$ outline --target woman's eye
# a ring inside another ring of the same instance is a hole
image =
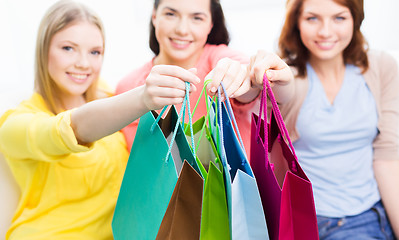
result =
[[[194,17],[194,20],[197,21],[202,21],[204,19],[201,17]]]
[[[345,17],[338,16],[337,18],[336,16],[336,20],[341,21],[345,20]]]
[[[176,15],[172,12],[166,12],[165,15],[168,16],[173,16]]]
[[[90,52],[92,53],[90,54],[95,55],[101,55],[101,52],[97,50],[95,50]]]
[[[307,17],[306,20],[310,21],[314,21],[318,19],[317,18],[313,16],[314,17]]]
[[[74,49],[70,46],[63,46],[62,49],[67,51],[71,51]]]

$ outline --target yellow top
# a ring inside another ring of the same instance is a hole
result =
[[[7,111],[0,119],[0,150],[4,155],[21,190],[21,198],[10,228],[6,235],[6,239],[58,239],[112,239],[111,222],[128,156],[124,136],[119,132],[103,138],[95,142],[90,146],[83,146],[78,144],[70,124],[71,110],[55,115],[49,111],[40,95],[36,93],[28,100],[23,102],[15,109]]]

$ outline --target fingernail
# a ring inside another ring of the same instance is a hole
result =
[[[214,87],[212,87],[210,91],[213,93],[217,92],[216,91],[216,88]]]

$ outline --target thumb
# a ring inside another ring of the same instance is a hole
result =
[[[211,95],[214,95],[214,92],[217,91],[215,89],[216,88],[212,86],[215,85],[211,83],[213,82],[214,69],[212,70],[208,73],[204,79],[205,81],[210,80],[206,85],[206,88],[209,94],[211,90],[213,87],[213,90],[215,90],[216,91],[211,91],[213,92],[212,93]]]

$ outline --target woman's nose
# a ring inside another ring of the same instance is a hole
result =
[[[331,34],[331,25],[330,21],[323,21],[318,31],[318,34],[321,36],[325,37],[329,37]]]
[[[179,19],[179,20],[176,25],[176,32],[180,34],[180,35],[184,35],[188,33],[189,28],[189,24],[187,19],[183,18]]]
[[[88,58],[89,57],[84,54],[79,54],[79,55],[76,60],[75,65],[76,67],[83,68],[88,68],[90,64]]]

